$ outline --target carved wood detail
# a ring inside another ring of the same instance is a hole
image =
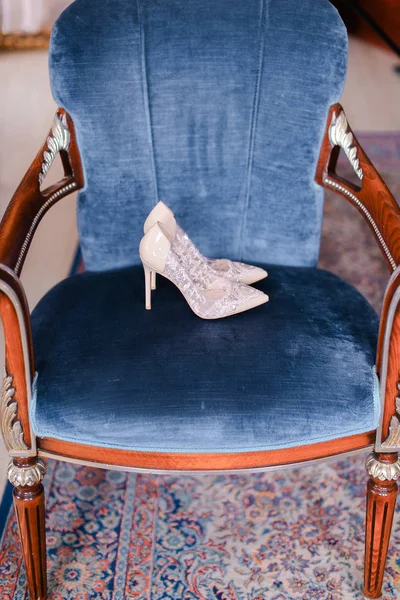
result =
[[[367,490],[365,557],[364,584],[364,593],[366,598],[375,599],[380,598],[387,554],[398,488],[396,479],[376,478],[371,476],[368,483]],[[397,454],[383,455],[374,455],[374,460],[379,461],[385,470],[398,461]]]
[[[400,208],[379,174],[363,150],[347,122],[343,120],[344,111],[340,104],[334,104],[330,109],[317,167],[316,180],[322,186],[334,190],[353,204],[367,222],[375,237],[390,270],[393,274],[385,295],[381,317],[376,363],[377,373],[381,378],[383,346],[390,305],[394,295],[400,284],[400,270],[397,266],[400,262]],[[397,315],[391,331],[390,351],[388,364],[382,422],[382,440],[388,439],[390,423],[395,427],[396,423],[392,419],[396,412],[396,394],[400,361],[400,321]],[[336,174],[336,168],[340,147],[347,144],[347,156],[357,172],[358,168],[362,174],[359,187]],[[342,143],[339,135],[331,135],[332,126],[341,121],[342,135],[346,137],[346,143]],[[394,437],[389,439],[391,445]]]
[[[2,429],[9,452],[13,456],[32,456],[36,454],[34,437],[31,433],[28,407],[34,370],[33,352],[29,309],[23,288],[18,277],[34,234],[39,223],[43,216],[54,203],[74,190],[83,187],[83,174],[73,122],[64,109],[58,109],[52,128],[47,138],[10,202],[0,224],[0,315],[4,329],[6,348],[6,371],[13,379],[12,384],[3,396],[4,400],[0,407]],[[40,186],[57,153],[60,153],[65,175],[61,181],[41,191]],[[13,399],[9,396],[12,390]]]
[[[24,452],[29,449],[24,440],[21,422],[17,417],[17,413],[18,405],[14,397],[15,393],[15,389],[12,385],[13,377],[7,374],[6,369],[4,373],[0,405],[0,421],[1,429],[6,448],[10,452],[16,452],[20,451]]]
[[[31,485],[15,487],[13,494],[22,547],[30,600],[47,600],[46,554],[45,521],[44,489],[40,481]],[[35,469],[36,459],[28,459],[24,461],[14,461],[15,469]]]
[[[355,172],[360,180],[363,178],[363,172],[358,157],[358,149],[354,142],[354,137],[349,127],[349,125],[343,110],[338,113],[333,115],[329,128],[329,136],[332,146],[338,146],[342,148]]]
[[[41,170],[38,177],[40,186],[42,184],[54,161],[58,153],[62,151],[62,150],[67,151],[70,143],[70,135],[65,111],[64,113],[56,114],[54,118],[50,134],[47,139],[46,145],[46,149],[43,153]]]
[[[21,422],[22,435],[26,450],[20,446],[14,449],[9,436],[4,430],[5,422],[2,418],[2,428],[5,434],[5,440],[9,453],[13,456],[27,456],[36,454],[35,445],[35,440],[31,434],[28,405],[31,392],[33,365],[33,354],[29,310],[27,302],[21,283],[12,270],[5,266],[0,264],[0,317],[2,321],[5,336],[6,372],[12,376],[13,399],[15,412],[14,420],[9,424],[13,425],[17,422]],[[5,413],[0,411],[3,418]]]
[[[15,460],[10,462],[7,473],[9,482],[15,487],[22,488],[33,487],[42,481],[46,471],[44,462],[40,459],[33,459],[35,461],[24,464],[21,463],[22,459],[18,459],[19,463]]]
[[[347,140],[346,144],[341,142],[341,136],[336,134],[331,136],[331,127],[342,120],[342,130],[345,117],[343,109],[340,104],[335,104],[330,108],[316,173],[316,181],[322,186],[336,191],[353,204],[366,221],[374,234],[390,270],[393,271],[400,262],[400,209],[386,185],[373,165],[363,150],[351,128],[345,119],[345,136]],[[352,165],[358,176],[362,175],[359,187],[336,174],[336,166],[340,149],[339,144],[344,148]]]
[[[11,200],[0,224],[0,262],[14,270],[19,275],[21,271],[26,255],[35,232],[42,218],[49,208],[59,200],[74,191],[83,187],[84,183],[83,173],[73,121],[64,109],[58,109],[55,118],[53,125],[45,141],[24,177]],[[64,171],[64,177],[57,183],[41,190],[40,185],[43,181],[57,153],[60,153]]]

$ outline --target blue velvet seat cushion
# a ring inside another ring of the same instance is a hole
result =
[[[95,445],[144,451],[209,452],[258,451],[313,443],[373,430],[378,424],[379,406],[374,363],[379,319],[374,310],[354,288],[331,273],[309,267],[267,267],[271,275],[258,286],[270,295],[270,303],[245,313],[216,321],[201,320],[192,313],[178,290],[169,282],[160,277],[151,312],[144,309],[143,277],[141,268],[134,266],[98,273],[86,273],[63,280],[43,298],[33,312],[32,321],[38,379],[31,410],[34,431],[39,436]]]

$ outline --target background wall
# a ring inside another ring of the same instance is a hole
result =
[[[45,29],[49,29],[54,21],[60,13],[72,0],[0,0],[0,20],[2,33],[6,34],[19,32],[32,33],[36,33]]]

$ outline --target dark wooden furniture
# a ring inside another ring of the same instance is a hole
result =
[[[320,185],[335,190],[354,205],[366,220],[384,256],[391,274],[383,306],[377,358],[377,370],[381,381],[382,417],[378,430],[326,442],[280,450],[231,454],[190,454],[137,452],[86,446],[47,438],[36,438],[30,426],[29,413],[34,367],[29,313],[24,291],[19,278],[28,249],[37,226],[47,210],[56,202],[71,192],[84,187],[83,174],[72,120],[64,110],[58,110],[50,133],[10,202],[0,226],[0,312],[6,337],[6,371],[0,408],[2,433],[12,460],[8,471],[9,479],[14,486],[14,497],[20,530],[31,600],[43,600],[47,597],[46,584],[44,505],[42,481],[45,471],[42,456],[100,466],[117,466],[123,469],[173,470],[178,471],[266,468],[320,459],[369,447],[375,442],[375,451],[369,455],[366,465],[369,476],[367,504],[365,575],[364,595],[368,598],[378,598],[380,594],[400,472],[398,454],[400,450],[399,389],[400,319],[398,306],[400,294],[400,209],[385,184],[363,151],[348,124],[341,106],[337,104],[330,109],[315,179]],[[64,168],[64,177],[59,183],[43,190],[40,186],[57,153],[60,153]],[[358,186],[336,175],[335,169],[340,149],[345,152],[359,180]]]
[[[331,0],[333,4],[337,7],[350,34],[357,36],[367,41],[378,45],[387,50],[390,50],[391,45],[376,32],[376,26],[396,45],[400,47],[400,0],[381,0],[377,3],[376,0]],[[371,26],[374,24],[375,29]]]

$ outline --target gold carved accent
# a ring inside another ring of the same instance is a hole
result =
[[[344,112],[342,109],[338,115],[333,118],[329,131],[329,137],[332,145],[341,147],[346,155],[350,163],[360,180],[363,178],[363,172],[357,155],[358,153],[357,148],[354,143],[354,137],[350,130],[349,132],[349,126]]]
[[[400,447],[400,396],[399,398],[400,390],[400,380],[397,383],[398,396],[397,394],[395,401],[396,409],[396,414],[392,416],[389,427],[389,434],[386,440],[381,444],[381,448],[386,448],[391,449],[395,447]],[[399,379],[400,377],[400,371],[399,373]]]
[[[365,463],[366,469],[369,475],[376,479],[383,481],[397,481],[400,477],[400,464],[399,460],[394,463],[386,463],[379,461],[373,452],[367,458]]]
[[[44,462],[38,458],[36,463],[32,465],[22,467],[14,464],[14,462],[10,462],[7,472],[8,479],[13,486],[18,487],[31,487],[41,482],[45,475],[46,470]]]
[[[24,440],[22,428],[20,420],[16,419],[17,415],[18,404],[14,399],[15,389],[12,385],[13,377],[9,375],[5,371],[3,380],[0,407],[0,419],[1,429],[6,447],[9,452],[27,451],[28,448]]]
[[[70,142],[70,135],[65,114],[61,116],[56,113],[53,121],[51,133],[47,140],[47,150],[44,151],[43,156],[43,160],[40,174],[39,175],[39,185],[41,185],[45,178],[58,153],[62,150],[68,150]]]

